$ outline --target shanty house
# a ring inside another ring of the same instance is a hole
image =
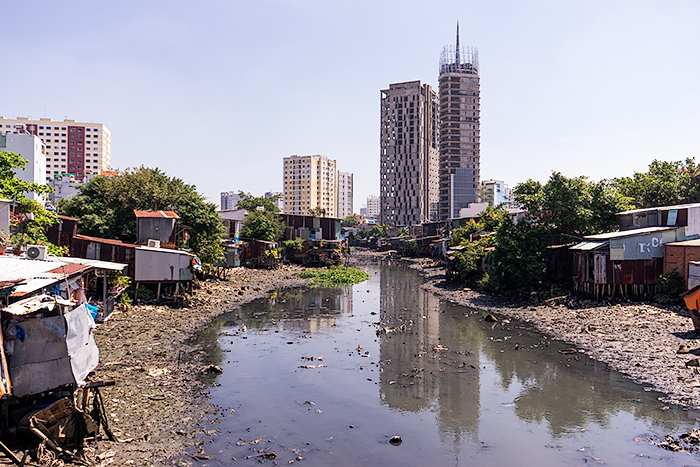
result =
[[[175,248],[176,240],[176,224],[179,217],[174,211],[147,211],[133,210],[137,220],[137,244],[153,246],[161,246],[165,248]]]
[[[619,231],[631,230],[649,227],[685,227],[685,234],[686,238],[691,238],[700,234],[700,203],[689,204],[638,209],[621,212],[616,214],[619,220]]]
[[[663,271],[664,244],[685,240],[686,227],[660,227],[656,226],[589,236],[584,238],[585,241],[571,247],[574,254],[573,263],[573,277],[575,292],[597,295],[636,295],[653,294],[658,277]]]

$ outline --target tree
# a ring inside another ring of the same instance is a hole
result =
[[[59,206],[63,214],[80,218],[79,231],[84,234],[133,242],[136,238],[136,218],[132,210],[172,210],[180,216],[180,222],[191,229],[190,246],[205,264],[212,264],[221,258],[223,254],[221,243],[224,233],[224,228],[215,204],[207,202],[194,185],[189,185],[178,178],[170,177],[159,169],[141,166],[135,169],[128,169],[119,175],[109,176],[96,176],[81,188],[81,193],[69,200],[63,200]]]
[[[0,152],[0,198],[13,199],[24,198],[24,193],[33,192],[39,194],[48,194],[51,190],[50,186],[29,182],[23,181],[16,177],[15,169],[23,170],[26,166],[27,161],[19,154],[8,152]]]
[[[14,169],[25,169],[27,161],[19,154],[8,152],[0,152],[0,198],[9,198],[15,201],[14,211],[15,215],[12,222],[15,233],[9,240],[15,246],[34,244],[48,246],[50,253],[58,255],[65,254],[64,249],[51,244],[48,240],[45,232],[48,227],[57,223],[58,219],[55,213],[46,209],[39,202],[26,198],[25,193],[32,192],[39,194],[48,194],[52,189],[46,185],[23,181],[17,178]]]
[[[546,270],[545,257],[543,251],[546,246],[545,241],[544,227],[522,221],[515,224],[507,218],[498,228],[495,235],[496,248],[489,256],[494,269],[485,277],[484,284],[501,291],[528,291],[537,289],[544,279]]]
[[[239,190],[238,194],[240,198],[236,205],[236,209],[244,209],[250,212],[258,210],[258,208],[262,208],[266,212],[271,212],[277,214],[281,211],[276,204],[280,196],[279,194],[273,196],[269,198],[263,197],[256,197],[248,193]]]
[[[514,190],[516,200],[527,210],[529,221],[542,228],[547,245],[571,242],[572,237],[577,238],[614,229],[618,223],[614,213],[626,210],[631,207],[629,198],[620,193],[610,181],[591,182],[584,176],[569,178],[558,172],[553,172],[546,184],[531,180],[517,185]]]
[[[625,196],[629,197],[637,208],[642,208],[683,204],[700,202],[700,168],[691,157],[683,161],[672,162],[655,160],[650,164],[647,173],[636,173],[631,177],[623,177],[615,180],[618,190]]]
[[[349,215],[342,219],[341,224],[342,227],[354,227],[358,225],[360,221],[359,220],[355,215]]]
[[[241,237],[268,241],[277,241],[283,236],[285,225],[279,215],[280,210],[275,203],[278,195],[272,198],[259,197],[255,197],[248,193],[239,192],[241,198],[237,203],[237,208],[249,210],[244,219],[241,231]]]

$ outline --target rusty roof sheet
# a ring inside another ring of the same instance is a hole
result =
[[[108,239],[83,235],[79,234],[73,237],[74,239],[83,240],[99,243],[108,244],[117,246],[121,246],[129,248],[136,248],[139,246],[135,244],[123,242],[119,240],[113,239]]]
[[[137,218],[167,218],[178,219],[179,217],[175,212],[171,211],[146,211],[134,210],[134,213]]]
[[[700,247],[700,239],[693,239],[691,240],[687,240],[675,242],[670,242],[665,244],[665,245],[672,246],[693,247]]]

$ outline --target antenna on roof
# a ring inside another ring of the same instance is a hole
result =
[[[459,23],[457,20],[456,44],[455,55],[455,64],[458,65],[460,64],[460,54],[459,33]]]

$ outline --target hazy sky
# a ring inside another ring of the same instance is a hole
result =
[[[356,212],[369,194],[378,194],[379,148],[379,91],[392,83],[419,79],[437,88],[438,62],[443,46],[454,43],[456,21],[460,22],[461,44],[478,48],[481,68],[482,179],[497,178],[512,186],[529,178],[545,181],[553,169],[569,176],[587,175],[596,180],[644,171],[653,159],[676,160],[700,156],[700,1],[494,1],[334,0],[160,1],[5,1],[0,2],[2,58],[0,78],[0,115],[102,122],[113,132],[113,167],[155,166],[198,187],[209,199],[218,204],[220,191],[242,190],[256,194],[282,190],[282,158],[289,155],[323,154],[337,160],[339,169],[354,173]]]

